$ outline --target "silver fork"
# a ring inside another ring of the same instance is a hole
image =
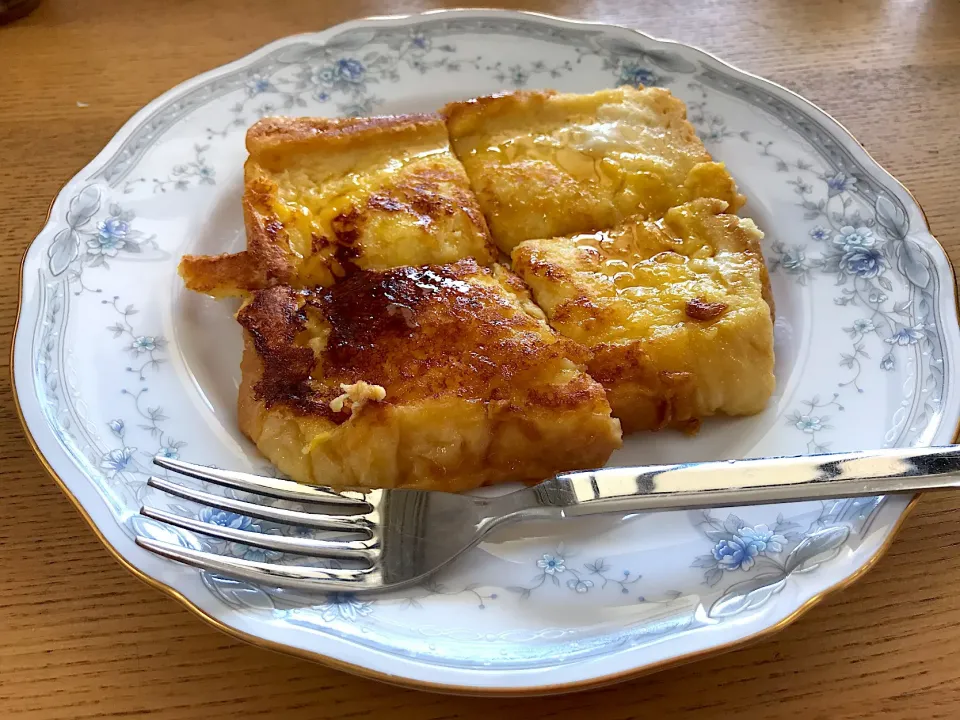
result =
[[[333,560],[333,568],[257,562],[189,548],[138,535],[135,542],[154,553],[197,567],[261,583],[327,591],[373,592],[395,589],[421,582],[475,545],[494,528],[510,522],[538,518],[560,518],[599,513],[704,508],[953,489],[960,489],[960,446],[897,449],[789,458],[773,458],[625,468],[611,468],[562,474],[533,486],[493,498],[414,490],[338,491],[158,457],[154,461],[157,466],[220,486],[310,505],[320,511],[298,511],[221,496],[158,477],[150,477],[149,486],[186,499],[254,518],[340,533],[339,537],[327,540],[266,534],[219,525],[145,506],[140,509],[143,516],[212,537],[276,551]],[[359,567],[336,567],[344,559]]]

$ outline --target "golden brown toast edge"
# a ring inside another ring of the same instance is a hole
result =
[[[341,153],[352,150],[375,151],[380,145],[401,143],[448,142],[446,125],[439,114],[411,114],[361,118],[299,118],[271,117],[262,119],[249,128],[246,135],[246,147],[250,155],[244,165],[245,184],[242,203],[248,250],[214,256],[184,255],[177,269],[188,289],[218,297],[241,296],[253,290],[290,281],[295,270],[283,248],[288,246],[287,232],[270,207],[270,200],[277,186],[265,175],[264,169],[280,167],[288,155],[328,148],[332,152]]]

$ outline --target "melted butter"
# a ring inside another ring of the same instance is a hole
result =
[[[572,147],[590,152],[603,153],[622,150],[626,144],[638,141],[639,133],[636,129],[628,127],[618,121],[607,121],[573,126],[565,133],[567,141]]]
[[[345,274],[345,270],[333,256],[335,249],[329,239],[335,238],[334,221],[355,206],[360,199],[391,183],[393,178],[411,163],[446,153],[446,147],[442,146],[404,153],[403,157],[388,157],[378,166],[362,172],[348,172],[340,176],[319,178],[301,169],[293,169],[278,173],[273,177],[278,187],[278,194],[273,208],[288,234],[289,250],[304,282],[325,285]]]
[[[623,260],[615,258],[606,260],[603,264],[604,268],[607,270],[608,274],[615,274],[621,271],[630,269],[630,264]]]
[[[578,183],[597,188],[603,198],[608,198],[621,216],[627,216],[638,212],[652,216],[659,216],[672,206],[687,201],[689,193],[683,186],[688,163],[677,163],[676,155],[661,141],[644,136],[643,129],[627,128],[616,122],[599,122],[592,124],[561,128],[553,135],[545,134],[514,137],[474,150],[469,154],[482,162],[509,165],[527,161],[538,161],[552,164]]]
[[[674,129],[663,124],[663,117],[648,107],[619,104],[599,107],[594,116],[526,135],[493,138],[469,151],[468,162],[475,158],[482,162],[506,165],[527,161],[539,161],[553,164],[578,182],[596,187],[601,190],[601,198],[609,199],[622,217],[639,212],[654,217],[661,215],[671,207],[688,201],[696,188],[686,188],[685,182],[694,165],[706,159],[699,143],[692,146]]]
[[[421,290],[432,294],[436,293],[438,294],[446,291],[453,292],[465,295],[470,295],[476,292],[475,288],[469,283],[458,279],[445,276],[437,273],[432,270],[425,269],[420,276],[414,279],[415,285]]]
[[[663,231],[663,222],[647,225],[662,232],[645,233],[638,229],[633,232],[583,234],[575,237],[578,254],[589,270],[612,297],[622,298],[630,304],[619,308],[624,325],[649,327],[660,322],[683,322],[685,304],[690,298],[697,297],[712,301],[725,299],[729,291],[721,263],[714,262],[712,258],[689,257],[683,253],[683,242],[675,241],[676,249],[656,250],[675,239]]]
[[[612,279],[618,290],[622,290],[634,286],[637,280],[636,275],[630,271],[622,271],[614,274]]]
[[[449,152],[449,148],[445,145],[441,146],[433,147],[416,151],[409,154],[409,158],[418,160],[446,154]]]

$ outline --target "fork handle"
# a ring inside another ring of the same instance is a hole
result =
[[[608,468],[563,474],[517,493],[510,514],[523,516],[525,510],[554,508],[562,517],[611,512],[704,508],[953,489],[960,489],[960,445],[942,447],[893,449],[834,454],[696,463],[628,468]]]

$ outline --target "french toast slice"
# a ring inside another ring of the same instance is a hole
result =
[[[657,219],[670,208],[701,196],[724,200],[733,213],[745,202],[722,164],[714,162],[686,117],[686,105],[665,89],[623,87],[586,94],[561,94],[554,91],[521,91],[448,104],[443,110],[453,148],[466,170],[497,245],[508,254],[522,240],[563,236],[609,229],[633,214]]]
[[[245,139],[249,156],[244,167],[243,209],[248,248],[240,253],[215,256],[184,256],[179,271],[189,289],[220,297],[237,295],[279,283],[299,287],[327,286],[354,270],[376,270],[399,266],[450,262],[471,256],[486,265],[496,260],[496,251],[462,165],[451,152],[444,122],[437,114],[360,118],[267,118],[251,126]]]
[[[583,371],[587,355],[583,348],[553,332],[519,280],[502,266],[482,267],[471,259],[450,264],[356,272],[328,288],[298,289],[282,285],[256,291],[237,315],[246,332],[239,400],[239,427],[279,469],[299,482],[357,488],[409,488],[461,491],[497,482],[541,480],[563,470],[602,466],[621,442],[620,425],[612,416],[602,386]]]
[[[624,432],[672,427],[695,431],[701,418],[716,414],[747,415],[762,411],[774,388],[773,305],[769,282],[759,245],[762,234],[751,221],[726,213],[728,204],[719,199],[699,199],[668,210],[661,220],[630,219],[612,231],[522,242],[512,253],[514,271],[525,281],[554,329],[591,351],[588,372],[605,387],[614,415],[620,419]]]

